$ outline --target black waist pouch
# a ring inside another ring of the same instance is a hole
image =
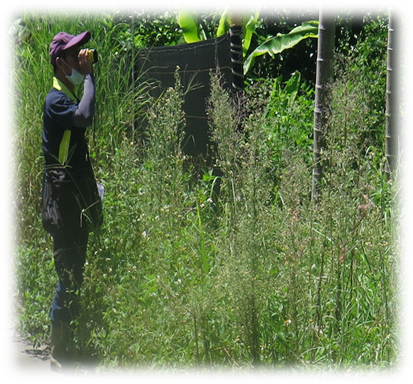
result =
[[[102,200],[99,194],[92,168],[74,172],[66,169],[45,169],[43,176],[42,201],[42,224],[45,230],[52,234],[61,230],[72,231],[83,230],[87,229],[90,233],[100,228],[103,222],[102,204]]]

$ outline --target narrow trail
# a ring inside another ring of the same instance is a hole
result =
[[[14,373],[18,376],[23,375],[57,375],[50,370],[49,355],[49,349],[47,346],[35,348],[17,334],[14,329],[9,329],[7,332],[6,337],[9,342],[9,361],[10,363],[7,369],[10,374]]]
[[[53,380],[59,379],[63,376],[89,376],[94,375],[95,366],[90,365],[86,368],[80,364],[66,369],[64,372],[56,372],[50,369],[50,346],[46,344],[34,347],[29,340],[25,339],[18,331],[16,327],[17,320],[13,317],[11,317],[1,332],[1,336],[0,345],[2,346],[5,359],[0,359],[1,363],[1,367],[5,373],[7,377],[19,377],[23,376],[28,377],[44,377]],[[4,376],[0,374],[0,378]]]
[[[2,315],[2,367],[3,375],[12,382],[20,383],[34,381],[39,381],[84,382],[89,380],[82,377],[71,377],[59,374],[50,370],[50,347],[45,345],[34,348],[24,335],[19,335],[15,329],[15,324],[11,316],[10,309],[11,303],[9,299],[10,295],[7,285],[7,265],[4,265],[4,258],[3,261],[3,271],[2,298],[3,302]]]

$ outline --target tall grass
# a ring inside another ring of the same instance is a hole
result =
[[[218,161],[223,172],[219,202],[209,198],[213,182],[209,174],[195,186],[188,188],[189,176],[182,171],[184,159],[175,139],[182,126],[182,114],[179,108],[180,87],[170,91],[154,110],[150,126],[150,143],[141,159],[126,141],[115,161],[124,172],[113,185],[125,185],[112,208],[126,206],[105,243],[117,243],[103,268],[98,251],[89,269],[90,277],[85,288],[94,294],[85,295],[85,306],[102,311],[98,323],[90,327],[91,343],[103,353],[98,372],[104,377],[147,380],[169,379],[224,380],[353,380],[357,381],[392,380],[406,374],[409,362],[409,303],[407,198],[408,178],[407,164],[402,164],[392,183],[387,182],[368,154],[354,165],[354,158],[338,144],[342,139],[340,118],[335,122],[336,130],[331,131],[329,156],[331,167],[327,174],[322,202],[314,208],[308,200],[312,174],[306,162],[306,155],[292,149],[283,154],[281,163],[276,164],[266,143],[263,126],[270,123],[260,109],[248,117],[242,132],[227,127],[238,127],[238,111],[214,77],[210,115],[221,155]],[[103,302],[93,300],[99,291]],[[103,294],[109,283],[111,293]],[[104,277],[98,283],[96,273]],[[83,322],[90,317],[85,312]]]
[[[397,362],[397,208],[392,187],[382,176],[380,151],[358,151],[356,130],[347,129],[362,124],[365,115],[349,113],[349,104],[354,95],[343,94],[345,77],[339,79],[335,87],[335,117],[329,137],[329,149],[324,153],[329,165],[320,202],[316,207],[311,202],[311,92],[302,92],[294,97],[284,92],[279,83],[265,83],[256,90],[249,90],[241,112],[221,85],[219,76],[212,75],[209,108],[211,129],[218,146],[220,176],[206,168],[202,178],[194,180],[191,163],[179,146],[184,126],[183,90],[179,81],[157,101],[149,99],[148,125],[144,145],[137,144],[132,135],[136,112],[137,95],[144,95],[145,88],[132,87],[123,75],[131,70],[128,58],[119,58],[109,41],[95,37],[93,44],[107,58],[96,66],[99,110],[90,141],[97,177],[105,183],[105,222],[102,230],[91,238],[81,298],[83,309],[77,322],[75,343],[79,350],[99,357],[102,367],[189,368],[193,367],[212,368],[293,367],[297,369],[366,367],[371,368],[393,367]],[[18,246],[16,250],[17,266],[17,297],[20,303],[19,326],[38,345],[48,338],[48,311],[55,282],[49,239],[39,226],[39,203],[42,160],[41,153],[41,101],[32,94],[45,95],[51,74],[44,70],[35,84],[29,76],[47,56],[43,46],[59,28],[78,34],[77,23],[97,36],[115,36],[115,27],[106,19],[81,17],[66,24],[64,17],[49,23],[50,17],[36,16],[26,22],[25,31],[43,31],[43,36],[26,40],[17,48],[16,91],[27,94],[25,101],[16,105],[16,206]],[[213,191],[219,182],[220,192],[217,199]],[[369,104],[365,103],[364,114],[369,114]],[[347,128],[345,143],[342,131]]]

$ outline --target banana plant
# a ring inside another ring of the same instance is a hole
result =
[[[260,10],[256,10],[251,13],[243,13],[240,17],[240,23],[242,27],[243,33],[243,55],[245,56],[250,46],[252,36],[259,18]],[[234,19],[231,23],[231,15],[229,10],[227,10],[222,13],[217,31],[217,37],[221,36],[229,31],[231,24],[234,24]]]
[[[308,21],[290,31],[288,34],[279,34],[269,38],[263,43],[256,48],[246,58],[251,42],[252,36],[259,18],[259,11],[257,10],[252,13],[242,15],[243,41],[243,47],[244,65],[244,75],[247,74],[253,65],[256,57],[266,54],[268,54],[272,57],[281,52],[294,46],[304,39],[318,37],[318,21]],[[199,22],[199,14],[195,11],[180,10],[178,17],[178,22],[182,30],[184,38],[187,43],[197,42],[206,39],[206,34]],[[230,11],[226,9],[221,16],[216,36],[218,37],[224,34],[229,30],[231,23],[231,18]]]
[[[180,26],[186,43],[192,43],[201,41],[207,39],[205,31],[199,21],[199,14],[195,11],[181,10],[178,15],[178,23]],[[248,50],[251,42],[252,35],[259,18],[259,9],[250,13],[246,13],[241,16],[243,32],[243,47],[244,57]],[[216,33],[216,37],[222,36],[230,30],[231,20],[231,12],[227,9],[222,13]]]
[[[263,43],[256,48],[254,50],[244,61],[244,75],[247,74],[250,69],[253,65],[256,57],[266,54],[269,54],[272,58],[276,54],[280,53],[286,49],[290,49],[301,41],[308,38],[318,38],[318,21],[309,21],[307,22],[303,22],[301,26],[296,27],[287,34],[277,34],[276,36],[269,38]]]

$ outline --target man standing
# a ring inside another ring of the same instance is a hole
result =
[[[92,124],[95,108],[95,89],[92,62],[88,50],[80,47],[91,39],[90,32],[86,31],[76,36],[61,31],[54,37],[49,50],[52,65],[54,70],[53,87],[46,97],[43,114],[43,150],[45,162],[42,197],[42,222],[45,229],[52,235],[54,243],[54,262],[59,281],[50,312],[52,353],[50,360],[52,370],[61,370],[68,361],[67,346],[70,334],[70,324],[79,312],[79,290],[83,280],[83,273],[89,233],[100,225],[101,205],[89,156],[85,131]],[[84,84],[81,101],[76,96],[76,86]]]

